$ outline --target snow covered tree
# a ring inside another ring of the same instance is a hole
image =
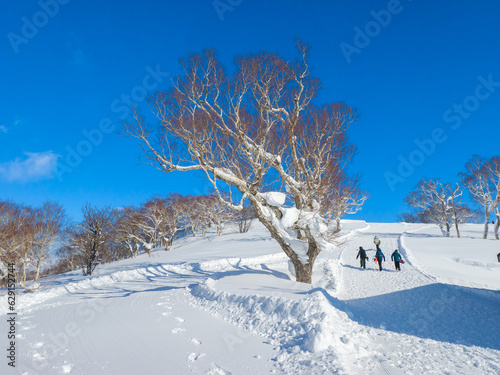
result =
[[[319,80],[310,76],[308,61],[308,47],[298,41],[297,46],[300,58],[296,61],[287,60],[275,54],[263,52],[255,55],[238,56],[231,74],[222,66],[213,50],[208,50],[181,60],[182,75],[176,78],[172,89],[157,93],[148,99],[148,104],[160,126],[152,126],[144,115],[136,108],[133,114],[133,120],[124,125],[123,132],[139,140],[146,160],[162,171],[201,171],[212,185],[218,198],[227,205],[239,211],[243,209],[243,200],[248,200],[258,219],[267,229],[293,264],[297,282],[311,283],[313,265],[320,251],[327,246],[328,229],[322,214],[326,204],[337,204],[328,197],[336,195],[346,177],[345,168],[355,153],[354,147],[348,142],[346,131],[357,116],[352,108],[342,103],[331,103],[318,106],[312,103],[320,87]],[[273,185],[274,191],[263,191]]]
[[[453,222],[453,210],[452,197],[450,194],[450,185],[442,183],[435,179],[422,179],[414,188],[405,199],[405,203],[411,206],[421,210],[417,215],[422,218],[424,222],[434,223],[438,225],[444,237],[450,237],[450,229]]]
[[[135,207],[129,206],[131,207],[125,207],[118,211],[117,212],[117,221],[116,226],[117,236],[116,240],[124,244],[128,248],[131,258],[136,258],[142,241],[140,223],[142,219],[142,216],[139,210]]]
[[[487,239],[490,216],[493,212],[496,216],[495,237],[499,240],[498,231],[500,216],[499,208],[500,198],[500,157],[496,156],[490,159],[486,159],[475,154],[470,161],[465,166],[466,172],[459,174],[462,183],[466,186],[472,197],[483,209],[484,215],[484,222],[483,239]]]
[[[233,222],[235,218],[234,210],[224,203],[219,197],[214,195],[215,196],[206,196],[204,200],[204,205],[206,213],[206,218],[207,222],[216,227],[216,232],[218,236],[221,236],[226,226],[229,222]]]
[[[368,194],[357,187],[358,182],[357,179],[350,179],[346,178],[340,186],[328,196],[331,203],[327,203],[323,205],[323,215],[328,218],[335,221],[335,231],[337,232],[341,230],[341,219],[347,214],[354,214],[362,209],[363,204],[369,198]]]

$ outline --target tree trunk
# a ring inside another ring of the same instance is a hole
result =
[[[36,267],[36,272],[34,280],[34,283],[37,283],[40,273],[41,262],[39,261],[38,260]]]
[[[483,239],[487,239],[488,232],[489,218],[489,214],[487,209],[485,209],[485,221],[483,235]]]
[[[497,208],[495,224],[494,228],[495,238],[497,240],[499,240],[499,235],[500,219],[500,213]]]
[[[454,222],[456,230],[457,236],[457,238],[460,238],[460,234],[459,230],[457,214],[456,209],[455,200],[453,195],[452,197],[452,204],[453,208]]]
[[[308,263],[304,265],[299,261],[298,263],[291,261],[294,265],[295,273],[296,277],[296,281],[299,282],[310,284],[312,283],[312,264]]]
[[[282,249],[289,258],[294,266],[296,281],[299,282],[310,284],[312,283],[312,271],[315,260],[320,251],[320,248],[313,236],[308,228],[304,228],[305,234],[305,238],[308,244],[308,249],[307,253],[308,257],[308,262],[304,264],[286,241],[281,236],[277,229],[273,225],[271,221],[261,212],[259,206],[251,198],[250,201],[257,215],[258,220],[267,228],[270,233],[272,238],[276,240]]]

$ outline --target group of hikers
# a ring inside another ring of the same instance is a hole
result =
[[[382,272],[382,262],[385,261],[385,257],[380,247],[381,240],[376,236],[374,238],[374,243],[376,247],[376,251],[374,259],[375,263],[378,263],[379,269]],[[397,249],[391,254],[391,261],[394,261],[395,269],[396,271],[400,271],[400,264],[405,264],[400,254]],[[363,247],[359,247],[359,250],[356,259],[360,258],[360,267],[366,269],[366,261],[368,257]]]

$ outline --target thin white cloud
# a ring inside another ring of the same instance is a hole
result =
[[[15,160],[2,163],[0,163],[0,176],[9,182],[26,182],[53,178],[55,175],[57,164],[57,160],[60,155],[55,154],[51,151],[48,151],[39,153],[24,152],[25,158],[16,158]]]
[[[0,125],[0,133],[6,133],[8,132],[8,128],[6,126],[2,125]]]

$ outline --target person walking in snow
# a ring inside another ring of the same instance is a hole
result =
[[[382,261],[385,261],[385,257],[381,249],[380,249],[377,244],[377,250],[375,256],[375,262],[378,262],[380,272],[381,270],[382,272]]]
[[[377,249],[378,249],[381,243],[380,239],[376,236],[375,236],[373,241]]]
[[[396,271],[400,271],[400,262],[402,259],[400,254],[397,249],[392,253],[391,258],[391,260],[394,261]]]
[[[366,269],[366,259],[368,259],[366,252],[363,248],[364,247],[359,247],[359,249],[358,253],[356,257],[356,259],[360,258],[360,267]]]

